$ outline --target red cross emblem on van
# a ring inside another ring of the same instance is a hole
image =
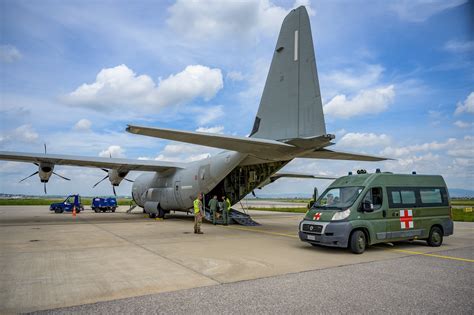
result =
[[[315,220],[319,220],[321,216],[321,213],[318,212],[317,214],[316,212],[313,218]]]
[[[413,216],[413,212],[412,209],[407,210],[407,209],[403,210],[400,210],[400,219],[401,229],[409,229],[414,228]]]

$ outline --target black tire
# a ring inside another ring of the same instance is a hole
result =
[[[367,244],[366,236],[365,236],[364,232],[360,230],[355,230],[351,235],[349,242],[349,246],[351,251],[355,254],[361,254],[365,251]]]
[[[117,211],[116,210],[116,208],[114,207],[110,210],[113,212]]]
[[[54,212],[57,213],[61,213],[60,210],[61,209],[56,209],[58,208],[54,209]]]
[[[319,245],[318,244],[310,243],[313,247],[319,247]]]
[[[428,239],[426,240],[428,245],[432,247],[438,247],[442,244],[443,240],[443,233],[441,229],[439,227],[435,226],[431,228]]]
[[[100,212],[99,209],[95,208],[93,209],[95,213],[99,213]]]
[[[148,216],[149,214],[149,218],[153,219],[156,218],[156,214],[154,213],[149,213]]]
[[[159,205],[158,207],[158,213],[157,217],[163,219],[164,219],[166,213],[165,212]]]

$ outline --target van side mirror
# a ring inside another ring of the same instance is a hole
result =
[[[373,205],[370,201],[366,200],[364,202],[363,200],[362,206],[362,210],[365,212],[373,212],[374,209]]]

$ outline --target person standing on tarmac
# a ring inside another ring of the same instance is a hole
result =
[[[212,216],[212,221],[215,226],[216,224],[216,217],[217,213],[218,203],[217,195],[214,195],[212,199],[210,200],[208,205],[210,209]]]
[[[194,233],[197,234],[203,234],[203,232],[201,232],[201,228],[202,218],[204,214],[202,201],[203,197],[201,193],[200,193],[193,203],[194,209],[194,217],[195,221],[194,226]]]
[[[223,217],[224,225],[228,225],[230,220],[230,206],[231,206],[229,198],[225,198],[227,197],[224,195],[222,197]]]

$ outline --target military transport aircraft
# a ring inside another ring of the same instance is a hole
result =
[[[221,195],[225,193],[230,199],[232,204],[236,203],[256,188],[260,188],[281,177],[328,178],[324,176],[277,172],[294,158],[330,159],[369,161],[381,161],[387,158],[334,151],[327,148],[335,137],[326,131],[309,18],[304,6],[291,11],[284,20],[282,25],[256,118],[249,137],[234,136],[130,125],[125,129],[130,133],[212,147],[226,150],[216,155],[199,161],[187,163],[181,163],[124,159],[13,152],[0,152],[0,160],[6,160],[35,163],[38,167],[38,174],[42,182],[47,182],[51,176],[55,165],[67,165],[102,168],[108,172],[108,178],[113,186],[118,186],[130,171],[145,171],[133,182],[132,193],[133,200],[152,217],[162,217],[171,210],[180,211],[188,211],[199,192],[209,195]]]

